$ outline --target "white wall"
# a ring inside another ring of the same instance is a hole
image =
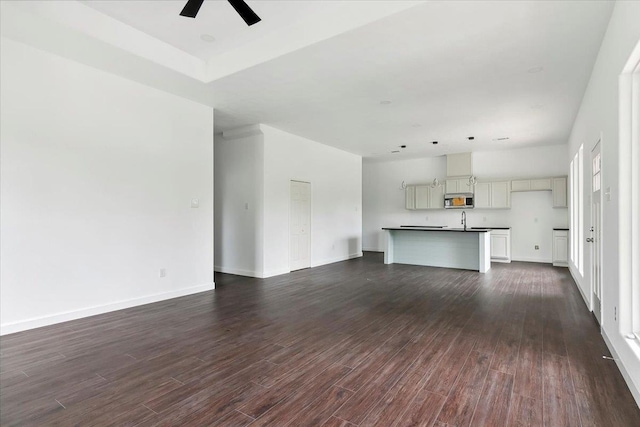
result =
[[[362,255],[362,160],[359,156],[263,125],[262,128],[265,140],[265,225],[265,276],[289,272],[289,224],[290,180],[311,182],[311,263],[312,267],[360,256]]]
[[[0,63],[1,141],[1,330],[3,334],[111,310],[211,289],[213,285],[213,109],[3,38]],[[200,208],[190,207],[191,198],[199,198]],[[166,268],[166,277],[159,278],[160,268]]]
[[[617,1],[578,114],[574,123],[569,142],[569,158],[573,158],[580,145],[584,143],[584,210],[585,214],[584,235],[588,237],[591,187],[590,172],[590,159],[592,147],[602,138],[602,189],[611,191],[611,201],[603,200],[602,248],[603,256],[602,272],[603,278],[602,315],[603,333],[613,353],[617,355],[620,368],[638,403],[640,404],[640,347],[637,342],[625,339],[622,326],[631,308],[627,302],[631,300],[628,295],[620,290],[629,284],[620,282],[618,270],[619,250],[619,215],[629,215],[628,211],[620,211],[620,198],[626,196],[618,191],[619,150],[618,81],[624,66],[640,38],[640,2],[628,1]],[[570,268],[578,285],[590,304],[591,287],[591,261],[588,250],[584,260],[584,278],[573,264]],[[628,238],[628,234],[621,237]]]
[[[409,184],[429,183],[435,178],[444,180],[446,176],[446,157],[442,157],[386,162],[365,161],[363,168],[363,246],[365,250],[382,251],[384,242],[381,228],[387,226],[410,225],[441,225],[455,227],[460,225],[460,210],[429,210],[409,211],[404,208],[404,192],[401,188],[402,180]],[[568,226],[568,209],[552,209],[551,191],[537,192],[512,193],[512,208],[507,210],[475,209],[467,211],[467,222],[468,226],[512,227],[512,259],[516,260],[540,262],[552,262],[552,228]],[[474,174],[479,178],[504,178],[561,176],[568,174],[567,145],[552,146],[473,153]],[[539,251],[533,248],[539,244]]]
[[[261,277],[264,266],[263,238],[264,154],[264,138],[260,129],[225,138],[220,134],[215,135],[215,263],[216,271],[242,275]]]
[[[362,256],[362,164],[361,157],[264,125],[255,125],[216,136],[216,271],[259,277],[268,277],[289,272],[289,228],[290,180],[311,182],[311,267]]]

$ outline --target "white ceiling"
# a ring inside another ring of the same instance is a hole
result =
[[[566,143],[614,4],[607,1],[431,1],[426,3],[369,1],[277,1],[247,0],[263,21],[248,28],[226,1],[206,0],[196,20],[178,17],[184,1],[156,1],[27,2],[9,7],[2,1],[2,29],[3,35],[216,107],[216,130],[220,131],[260,122],[376,160],[439,155],[448,153]],[[212,44],[200,40],[202,33],[217,38]],[[402,143],[409,147],[392,154]],[[506,136],[507,141],[493,141]]]

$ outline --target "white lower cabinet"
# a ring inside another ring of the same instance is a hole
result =
[[[568,251],[569,247],[568,236],[568,230],[560,229],[553,229],[553,247],[552,262],[554,266],[568,267]]]
[[[499,262],[510,263],[511,261],[510,229],[492,229],[490,233],[491,247],[491,262]]]

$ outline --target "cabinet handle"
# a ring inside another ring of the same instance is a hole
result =
[[[590,238],[586,238],[586,241],[592,243],[590,242],[594,242],[594,238],[588,237]]]

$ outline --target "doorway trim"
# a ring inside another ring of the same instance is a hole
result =
[[[604,175],[602,169],[602,132],[600,137],[591,149],[589,158],[591,159],[589,171],[590,187],[590,195],[589,199],[590,203],[590,237],[585,240],[590,243],[590,275],[591,307],[594,315],[600,326],[602,326],[603,291],[602,274],[602,242],[603,188],[602,178]],[[597,173],[599,181],[598,189],[594,191],[594,184],[595,180],[594,169],[594,151],[598,150]],[[596,206],[596,197],[600,199],[596,210],[594,210]],[[599,224],[595,224],[596,220],[596,213]]]
[[[296,179],[289,179],[289,207],[288,212],[289,218],[288,225],[288,268],[289,272],[296,271],[302,269],[309,268],[312,266],[311,261],[312,236],[311,236],[313,201],[312,183],[308,181]],[[291,244],[292,228],[292,191],[291,193],[293,183],[298,183],[307,184],[309,189],[309,200],[308,223],[308,246],[307,248],[309,256],[309,261],[307,266],[293,269],[291,260],[292,250]]]

